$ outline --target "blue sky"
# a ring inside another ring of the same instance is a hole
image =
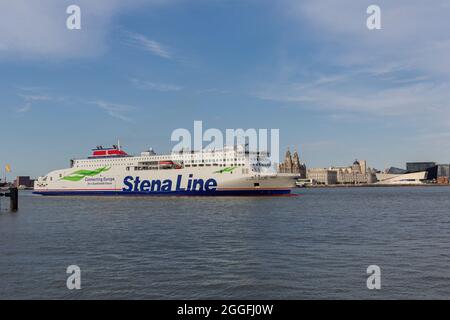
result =
[[[404,162],[429,160],[450,163],[450,26],[448,1],[434,1],[432,6],[423,1],[376,1],[381,8],[382,29],[371,31],[366,28],[366,9],[374,1],[290,0],[271,1],[259,0],[140,0],[130,1],[106,0],[44,0],[40,1],[2,0],[0,4],[0,120],[3,130],[0,155],[0,165],[10,163],[14,171],[11,175],[40,175],[57,168],[67,167],[69,158],[86,156],[92,146],[113,144],[119,137],[128,152],[137,153],[149,147],[162,152],[168,152],[174,144],[169,137],[175,128],[193,128],[193,120],[202,120],[205,128],[280,128],[281,152],[288,146],[300,149],[302,159],[310,168],[350,164],[355,158],[367,160],[369,166],[381,169],[390,166],[404,167]],[[66,28],[66,7],[71,4],[80,5],[82,14],[82,30],[70,31]]]

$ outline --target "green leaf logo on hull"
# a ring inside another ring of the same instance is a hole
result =
[[[108,170],[112,167],[106,167],[107,166],[94,170],[80,170],[76,171],[69,175],[62,178],[61,179],[61,180],[74,181],[79,181],[88,176],[95,176],[103,172],[109,171]]]
[[[216,173],[232,173],[234,169],[238,168],[236,167],[224,167],[226,168],[213,172]]]

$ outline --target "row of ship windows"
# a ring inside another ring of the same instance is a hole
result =
[[[233,163],[229,163],[234,160],[236,164],[237,158],[234,159],[227,159],[219,160],[211,159],[201,160],[187,161],[183,162],[187,165],[190,164],[211,163],[212,163],[217,166],[217,162],[223,163],[223,165],[233,165]],[[90,163],[92,164],[86,165],[88,164],[83,165],[83,162],[79,164],[77,163],[76,167],[81,167],[79,166],[88,167],[95,167],[99,165],[94,164],[97,162],[92,162],[94,163],[93,165],[91,161]],[[133,166],[133,163],[119,163],[122,165]],[[110,161],[111,164],[116,164],[116,162],[114,161]],[[242,163],[239,163],[239,165],[244,165],[243,161]],[[243,160],[244,159],[239,159],[239,160]]]
[[[225,158],[221,159],[193,159],[183,160],[182,158],[181,161],[188,162],[200,162],[198,161],[207,162],[215,162],[236,161],[243,161],[246,159],[244,158]],[[90,160],[86,161],[77,161],[76,164],[95,163],[106,163],[104,162],[111,163],[121,163],[125,164],[124,161],[116,160],[96,160],[88,161]],[[179,160],[181,159],[166,158],[160,158],[168,161],[173,160]],[[139,158],[138,161],[142,161],[155,160],[153,159],[145,159]],[[256,160],[256,158],[250,158],[250,160]],[[128,166],[131,163],[127,163]]]
[[[161,170],[174,169],[172,168],[163,168],[155,166],[139,166],[129,167],[130,166],[126,167],[126,171],[130,171],[132,167],[135,171],[150,170]],[[204,167],[213,166],[220,167],[224,167],[227,165],[211,164],[193,164],[191,165],[186,165],[183,167]],[[236,166],[234,167],[244,166],[244,164],[229,164],[229,166]]]
[[[186,167],[192,167],[215,166],[222,167],[231,166],[245,166],[245,164],[243,163],[226,163],[222,164],[214,163],[187,163],[183,166]],[[77,165],[76,168],[98,168],[98,165]],[[133,164],[124,164],[122,165],[127,165],[126,169],[129,170],[129,168],[133,166]],[[254,164],[257,165],[259,164]]]
[[[186,161],[183,163],[187,164],[196,163],[209,163],[226,162],[232,162],[234,160],[234,163],[241,160],[236,159],[226,159],[220,160],[212,159],[208,159],[206,160],[200,160]]]
[[[235,167],[241,166],[245,166],[245,164],[241,163],[237,163],[219,164],[215,163],[211,164],[207,163],[205,164],[201,163],[197,164],[193,163],[195,164],[185,164],[184,167],[195,167],[214,166],[220,167],[233,166],[237,166]],[[254,166],[269,167],[270,167],[270,164],[267,164],[255,163]],[[76,166],[77,168],[80,167],[86,168],[87,167],[98,168],[98,166],[94,165],[86,165],[84,166]],[[129,171],[132,164],[128,164],[126,168],[127,171]],[[154,167],[149,167],[153,169],[159,168],[156,166],[152,166]],[[136,168],[140,168],[137,166],[133,167]],[[172,169],[170,168],[164,168],[167,169]]]
[[[214,163],[202,163],[198,162],[200,163],[188,163],[184,164],[184,167],[211,166],[217,166],[221,167],[232,166],[245,166],[245,164],[243,163],[226,163],[222,164]],[[76,168],[98,168],[98,165],[90,164],[92,165],[78,165],[74,167]],[[128,169],[131,166],[133,166],[133,164],[122,164],[122,166],[125,166],[126,165]],[[259,164],[254,164],[257,165]]]
[[[136,158],[132,160],[134,160],[141,161],[158,159],[161,160],[171,160],[169,159],[177,160],[186,161],[184,162],[195,161],[212,162],[233,161],[243,161],[246,159],[244,158],[226,158],[218,157],[211,159],[196,159],[194,158],[186,159],[175,157],[170,158],[161,156],[161,157],[154,158],[154,157],[150,159],[146,158]],[[76,161],[76,165],[82,164],[84,165],[88,163],[124,163],[130,160],[128,158],[124,158],[122,159],[114,159],[84,160],[80,160]],[[248,159],[253,160],[257,160],[257,157],[251,157]],[[127,163],[127,165],[131,165],[133,164]]]

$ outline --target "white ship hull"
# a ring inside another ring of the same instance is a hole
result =
[[[269,172],[253,165],[248,157],[241,157],[242,161],[231,166],[215,163],[214,157],[227,157],[222,155],[213,154],[212,160],[208,160],[208,153],[203,151],[201,159],[206,159],[212,163],[189,165],[186,156],[163,156],[149,155],[138,157],[123,157],[77,160],[72,168],[54,171],[36,181],[34,193],[44,195],[153,195],[210,196],[229,195],[233,196],[244,195],[287,195],[295,185],[295,180],[294,176],[278,175],[274,171]],[[160,165],[156,168],[141,166],[162,158],[177,161],[182,160],[183,165],[164,168]],[[189,155],[190,160],[196,155]]]

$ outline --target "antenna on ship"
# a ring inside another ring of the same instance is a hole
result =
[[[121,149],[120,141],[118,138],[118,145],[117,145],[119,152]]]

